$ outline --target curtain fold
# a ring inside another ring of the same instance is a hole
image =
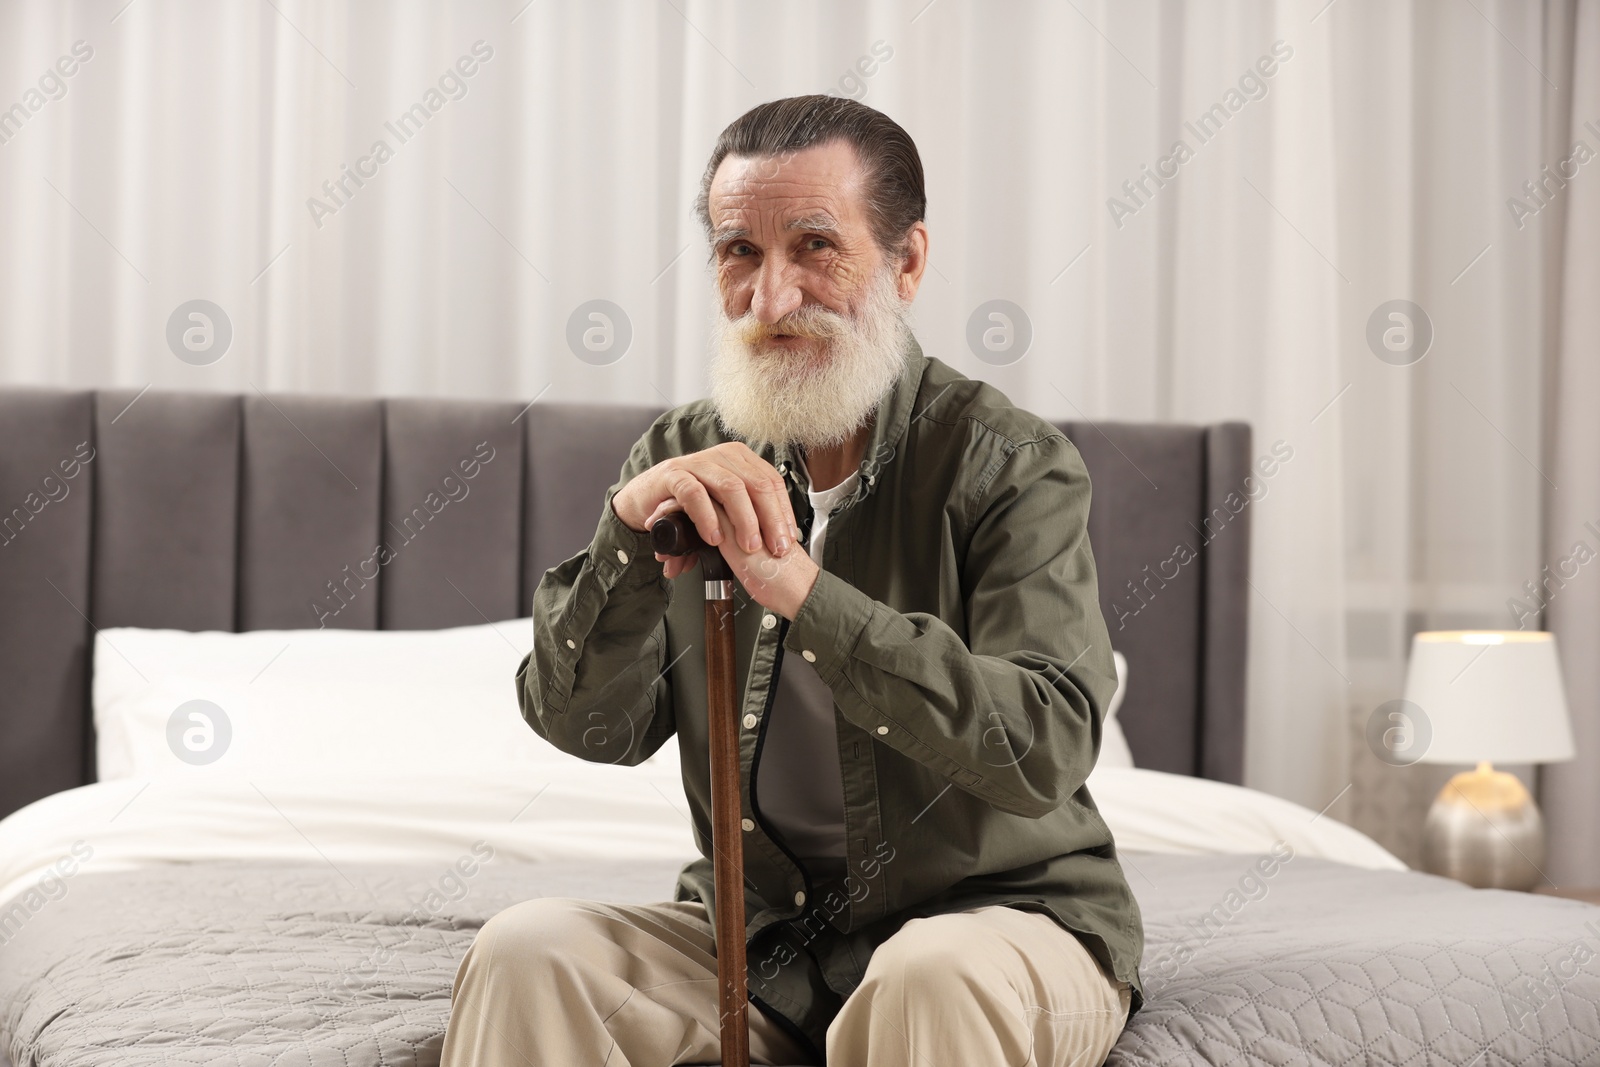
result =
[[[1553,347],[1553,414],[1548,453],[1554,486],[1546,489],[1545,557],[1537,585],[1545,604],[1544,621],[1556,638],[1564,674],[1577,754],[1575,761],[1542,768],[1539,794],[1551,845],[1545,872],[1558,885],[1600,885],[1600,436],[1596,407],[1600,396],[1600,5],[1586,2],[1570,13],[1570,86],[1565,135],[1556,144],[1563,159],[1581,142],[1595,154],[1560,191],[1565,194],[1564,231],[1559,279],[1558,328]]]

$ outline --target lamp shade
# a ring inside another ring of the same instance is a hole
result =
[[[1575,753],[1554,636],[1546,632],[1510,631],[1431,631],[1414,635],[1404,700],[1418,707],[1431,734],[1419,761],[1440,764],[1459,764],[1486,761],[1510,764],[1554,762],[1572,759]]]

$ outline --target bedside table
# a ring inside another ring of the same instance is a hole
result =
[[[1532,892],[1539,894],[1577,900],[1594,905],[1600,905],[1600,888],[1560,887],[1554,887],[1547,884],[1535,888]]]

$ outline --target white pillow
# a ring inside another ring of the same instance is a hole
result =
[[[200,774],[514,774],[582,766],[535,734],[520,716],[514,674],[533,643],[531,617],[495,623],[431,631],[261,630],[241,633],[112,628],[97,633],[92,687],[98,779],[155,778]],[[1127,666],[1123,653],[1113,652],[1119,681],[1107,711],[1097,767],[1134,767],[1131,751],[1116,716],[1126,688]],[[676,767],[676,744],[668,742],[646,763]]]
[[[519,714],[515,674],[534,637],[531,617],[434,631],[266,630],[239,633],[113,628],[97,634],[93,696],[100,780],[220,774],[486,774],[582,766],[535,734]]]
[[[1117,677],[1117,686],[1106,712],[1099,755],[1095,767],[1131,768],[1135,766],[1130,748],[1117,716],[1125,694],[1128,671],[1126,659],[1120,651],[1113,651]]]

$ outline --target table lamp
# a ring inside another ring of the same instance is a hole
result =
[[[1421,720],[1432,733],[1418,762],[1441,764],[1476,763],[1476,769],[1454,775],[1434,800],[1424,826],[1423,855],[1425,869],[1482,888],[1531,889],[1540,881],[1545,849],[1543,820],[1533,799],[1516,775],[1493,770],[1490,760],[1513,765],[1571,760],[1575,753],[1554,637],[1548,632],[1508,631],[1432,631],[1414,635],[1404,699],[1421,711]]]

